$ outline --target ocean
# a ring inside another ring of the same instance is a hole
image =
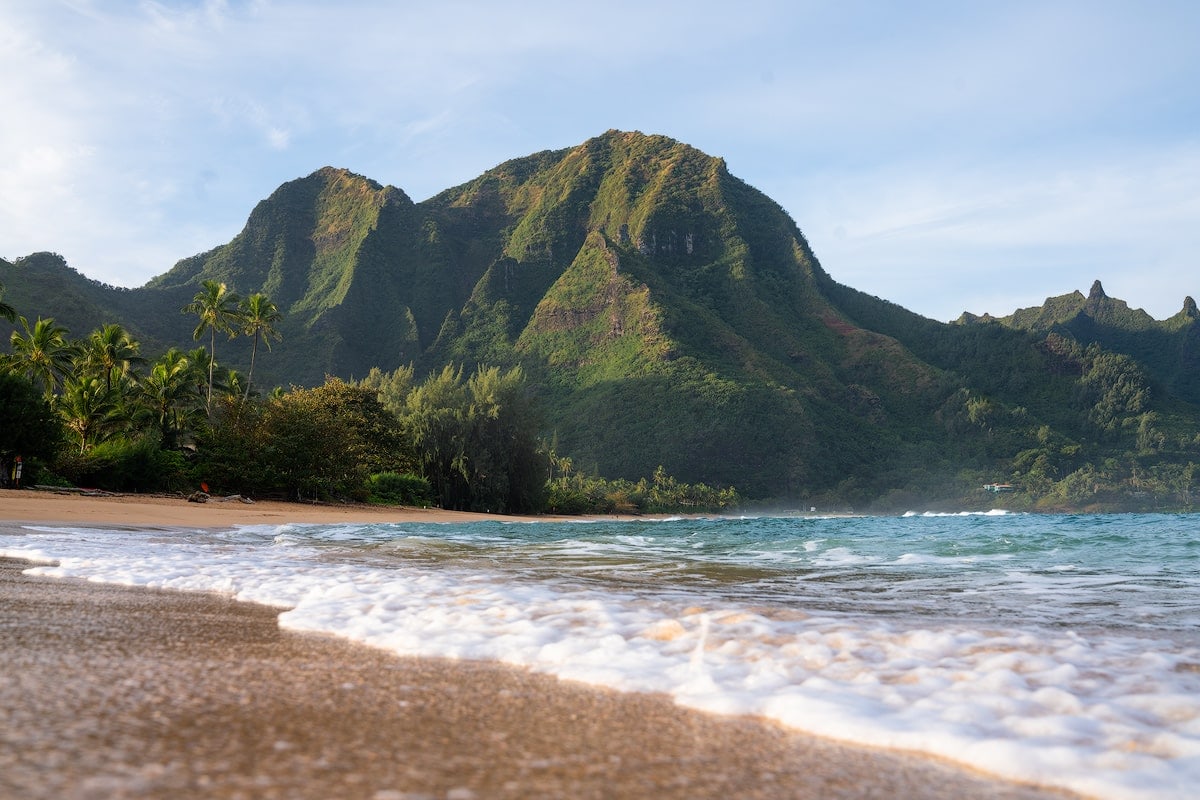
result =
[[[289,629],[330,633],[406,655],[495,660],[628,692],[666,692],[682,705],[721,713],[762,715],[795,729],[850,742],[935,754],[1004,778],[1058,786],[1100,798],[1189,798],[1200,796],[1200,515],[1037,515],[993,513],[846,517],[802,515],[614,521],[250,526],[224,530],[67,528],[43,526],[0,529],[0,555],[38,560],[37,574],[226,594],[284,609],[279,624]]]

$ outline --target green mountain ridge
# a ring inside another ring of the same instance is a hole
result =
[[[150,348],[190,345],[193,321],[179,312],[206,279],[224,281],[237,293],[265,292],[283,312],[282,341],[256,363],[256,383],[314,385],[330,375],[352,378],[411,364],[423,375],[449,364],[523,365],[546,409],[546,435],[578,464],[611,476],[648,476],[659,464],[684,480],[734,486],[755,497],[917,498],[956,495],[986,478],[1015,479],[1032,473],[1057,480],[1088,461],[1137,450],[1136,436],[1159,442],[1157,458],[1186,464],[1200,417],[1200,326],[1190,297],[1180,314],[1161,322],[1104,295],[1098,280],[1087,297],[1076,292],[1002,318],[964,316],[954,324],[939,323],[837,283],[821,266],[795,222],[775,202],[729,173],[725,162],[667,137],[611,131],[575,147],[514,159],[418,204],[400,190],[330,166],[282,186],[253,209],[243,230],[229,243],[181,261],[139,289],[119,290],[87,280],[50,253],[0,263],[6,301],[28,316],[52,316],[80,336],[103,321],[121,321]],[[220,362],[244,368],[249,359],[246,341],[219,344]],[[1148,386],[1122,395],[1114,385]]]
[[[1131,309],[1126,302],[1106,295],[1100,281],[1096,279],[1086,297],[1079,291],[1048,299],[1040,306],[1017,310],[1013,314],[997,319],[964,315],[958,322],[965,324],[993,321],[1010,328],[1041,334],[1055,333],[1080,342],[1096,343],[1109,350],[1130,356],[1144,366],[1162,390],[1190,403],[1200,404],[1200,327],[1196,323],[1200,316],[1194,298],[1187,296],[1179,312],[1163,321],[1156,320],[1141,309]]]

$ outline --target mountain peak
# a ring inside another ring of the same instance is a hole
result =
[[[723,160],[668,136],[611,130],[580,145],[516,158],[421,202],[346,169],[327,166],[283,185],[256,206],[234,240],[185,260],[143,288],[118,293],[73,278],[57,256],[46,255],[48,277],[26,275],[33,263],[0,264],[6,302],[83,331],[117,317],[147,343],[188,346],[195,321],[179,311],[205,279],[224,281],[239,294],[265,293],[282,313],[283,343],[255,376],[260,385],[317,385],[326,374],[351,377],[410,364],[417,374],[436,373],[446,364],[526,367],[559,451],[601,474],[637,479],[661,465],[684,480],[736,486],[750,496],[799,496],[849,492],[855,502],[877,491],[907,503],[907,470],[952,487],[965,468],[998,468],[991,455],[1001,441],[1035,448],[1023,431],[1055,426],[1046,457],[1059,453],[1059,442],[1096,440],[1088,392],[1080,391],[1081,357],[1059,349],[1047,335],[1136,355],[1167,397],[1200,404],[1195,358],[1200,312],[1189,296],[1180,315],[1162,326],[1093,285],[1002,318],[964,313],[959,326],[946,326],[844,286],[824,273],[796,224],[776,202],[730,173]],[[222,348],[222,367],[245,365],[254,344],[241,339]],[[1118,437],[1129,427],[1106,409]]]

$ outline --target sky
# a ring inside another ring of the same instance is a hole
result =
[[[666,135],[726,160],[730,172],[777,201],[797,223],[833,279],[935,319],[952,320],[964,311],[1002,315],[1102,281],[1105,292],[1164,320],[1200,290],[1200,4],[1193,0],[908,2],[853,0],[610,0],[606,3],[348,0],[0,0],[0,258],[53,250],[88,277],[119,286],[139,287],[181,259],[226,243],[240,231],[253,207],[282,184],[327,166],[343,167],[423,200],[513,157],[574,146],[614,128]]]

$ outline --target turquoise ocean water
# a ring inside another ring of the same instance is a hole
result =
[[[860,743],[928,752],[1009,778],[1057,785],[1102,798],[1179,798],[1200,796],[1200,515],[1046,516],[996,513],[836,518],[797,516],[585,522],[259,526],[220,531],[11,527],[0,530],[0,553],[43,561],[38,573],[221,593],[282,607],[282,626],[329,632],[404,654],[493,659],[621,690],[668,692],[682,704],[716,712],[762,714],[797,729]]]

